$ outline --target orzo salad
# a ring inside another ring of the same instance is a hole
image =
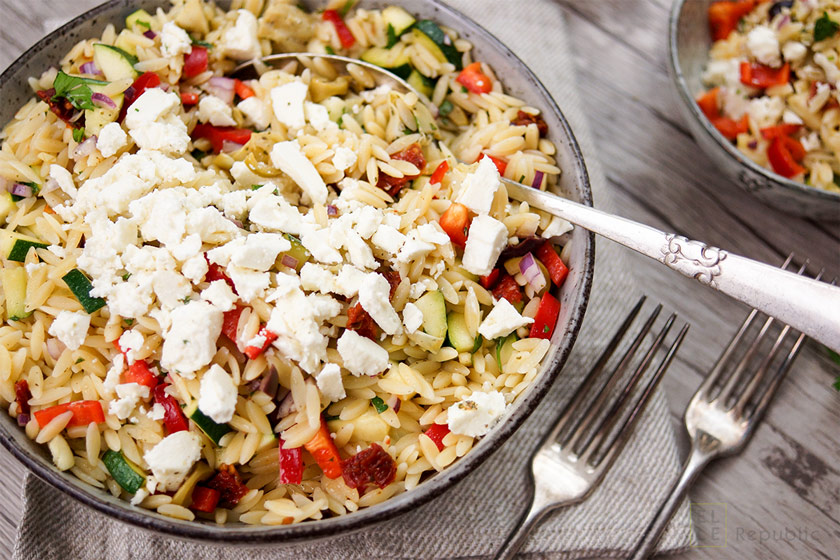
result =
[[[411,489],[466,454],[531,383],[549,349],[561,305],[554,294],[568,274],[562,245],[571,226],[508,198],[500,174],[545,190],[560,174],[540,111],[504,93],[491,68],[472,58],[471,46],[453,31],[394,6],[375,11],[335,2],[312,14],[285,0],[238,0],[228,12],[202,0],[175,0],[169,11],[134,11],[122,30],[109,25],[99,38],[84,40],[31,83],[34,94],[2,131],[0,229],[3,324],[0,328],[0,398],[30,438],[48,447],[56,467],[133,504],[171,517],[257,524],[286,524],[352,512]],[[382,65],[408,79],[431,103],[375,83],[361,66],[342,76],[310,57],[244,81],[229,77],[236,64],[274,52],[338,53]]]
[[[711,3],[709,9],[709,25],[714,42],[702,81],[709,89],[696,100],[702,111],[722,135],[732,142],[750,159],[782,176],[822,189],[840,192],[840,76],[840,3],[828,0],[719,0]]]

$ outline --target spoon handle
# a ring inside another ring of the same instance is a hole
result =
[[[505,179],[504,183],[511,198],[526,202],[531,206],[543,210],[649,257],[684,275],[778,319],[835,351],[840,351],[840,288],[718,249],[672,233],[666,233],[645,225],[567,200],[550,193],[527,187]]]

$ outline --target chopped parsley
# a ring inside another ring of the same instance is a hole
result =
[[[199,161],[204,158],[207,154],[207,152],[205,152],[199,149],[194,149],[190,154],[192,157]]]
[[[135,24],[145,28],[148,30],[151,30],[151,25],[148,21],[135,20],[134,22]]]
[[[444,100],[439,107],[439,114],[442,116],[446,116],[451,113],[454,108],[453,104],[448,100]]]
[[[124,318],[123,320],[127,326],[132,326],[135,320],[132,318]]]
[[[817,20],[814,26],[814,41],[817,42],[824,40],[833,36],[840,27],[840,24],[830,19],[826,11],[824,11],[823,15]]]
[[[335,50],[330,46],[329,45],[325,46],[325,52],[330,55],[334,55],[336,54]]]
[[[263,187],[265,185],[261,184],[255,184],[251,185],[251,187],[252,190],[257,190]]]
[[[191,297],[189,296],[187,296],[180,300],[180,301],[185,304],[189,303],[191,299]]]
[[[200,46],[208,49],[212,49],[213,48],[213,44],[206,41],[191,38],[191,44],[196,46]]]
[[[377,412],[381,414],[389,408],[387,404],[381,398],[377,396],[370,401],[373,406]]]
[[[75,362],[75,364],[79,364],[83,362],[84,362],[84,358],[78,358]]]
[[[127,272],[121,276],[123,280],[123,281],[127,281],[131,276],[131,272]]]
[[[345,18],[356,2],[356,0],[347,0],[343,6],[338,10],[338,12],[342,18]]]
[[[83,140],[85,136],[85,132],[84,128],[75,128],[72,133],[74,141],[79,142]]]
[[[55,93],[52,99],[61,98],[66,98],[77,110],[96,109],[91,99],[93,92],[90,87],[91,84],[104,84],[105,82],[69,75],[60,70],[54,81],[53,86]]]
[[[461,92],[466,94],[468,91],[466,87],[465,86],[461,86]]]

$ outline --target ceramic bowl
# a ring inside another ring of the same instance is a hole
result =
[[[739,187],[751,193],[766,204],[795,215],[829,221],[840,221],[840,193],[826,191],[788,179],[754,163],[716,130],[702,113],[695,101],[696,95],[704,90],[701,77],[707,63],[711,40],[708,23],[708,6],[712,0],[675,0],[672,8],[669,25],[669,59],[671,75],[681,101],[679,106],[695,140],[724,174],[730,176]]]
[[[464,457],[448,468],[424,481],[416,488],[378,505],[347,515],[277,527],[180,521],[139,508],[88,485],[69,473],[60,472],[53,466],[46,448],[29,439],[8,414],[0,413],[0,442],[38,477],[81,502],[107,515],[138,527],[173,536],[210,542],[272,544],[306,541],[353,531],[394,517],[439,495],[477,467],[516,430],[533,410],[559,374],[571,350],[582,321],[592,280],[594,259],[594,235],[577,228],[571,238],[570,274],[560,293],[562,308],[551,350],[533,383],[509,409],[504,418]],[[387,2],[361,0],[362,7],[383,7],[388,4],[403,4],[409,11],[455,29],[474,45],[479,58],[489,63],[503,79],[508,92],[527,101],[529,105],[541,108],[557,147],[558,164],[563,171],[557,191],[574,200],[591,206],[591,193],[586,170],[578,145],[563,115],[545,88],[536,77],[515,55],[488,32],[462,14],[435,0],[399,0]],[[114,0],[87,12],[44,38],[13,63],[0,77],[0,122],[8,122],[20,106],[33,95],[26,81],[28,76],[37,75],[56,62],[80,39],[99,36],[109,22],[121,27],[127,14],[141,7],[149,11],[169,3],[165,0]]]

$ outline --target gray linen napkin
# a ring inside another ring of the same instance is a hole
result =
[[[126,526],[80,505],[30,475],[25,486],[26,505],[14,556],[16,560],[49,560],[109,558],[117,559],[190,558],[195,559],[254,560],[288,558],[360,559],[365,558],[465,558],[492,555],[526,507],[527,459],[560,408],[570,397],[577,383],[598,357],[605,342],[639,295],[619,247],[599,239],[594,289],[583,328],[564,372],[537,410],[502,448],[478,469],[444,495],[414,511],[365,531],[309,545],[267,549],[200,545],[161,537]],[[661,391],[655,395],[629,443],[602,484],[584,504],[554,512],[538,528],[523,550],[535,558],[581,558],[593,556],[619,556],[629,551],[665,494],[679,467],[668,411]],[[502,40],[527,63],[548,88],[568,118],[585,154],[597,206],[608,211],[614,209],[604,176],[596,159],[575,87],[574,67],[566,40],[565,23],[561,8],[548,0],[528,0],[528,10],[519,8],[515,18],[510,17],[511,3],[500,0],[449,0],[450,4],[473,17]],[[674,551],[686,548],[692,541],[688,510],[684,503],[660,544],[660,551]]]

